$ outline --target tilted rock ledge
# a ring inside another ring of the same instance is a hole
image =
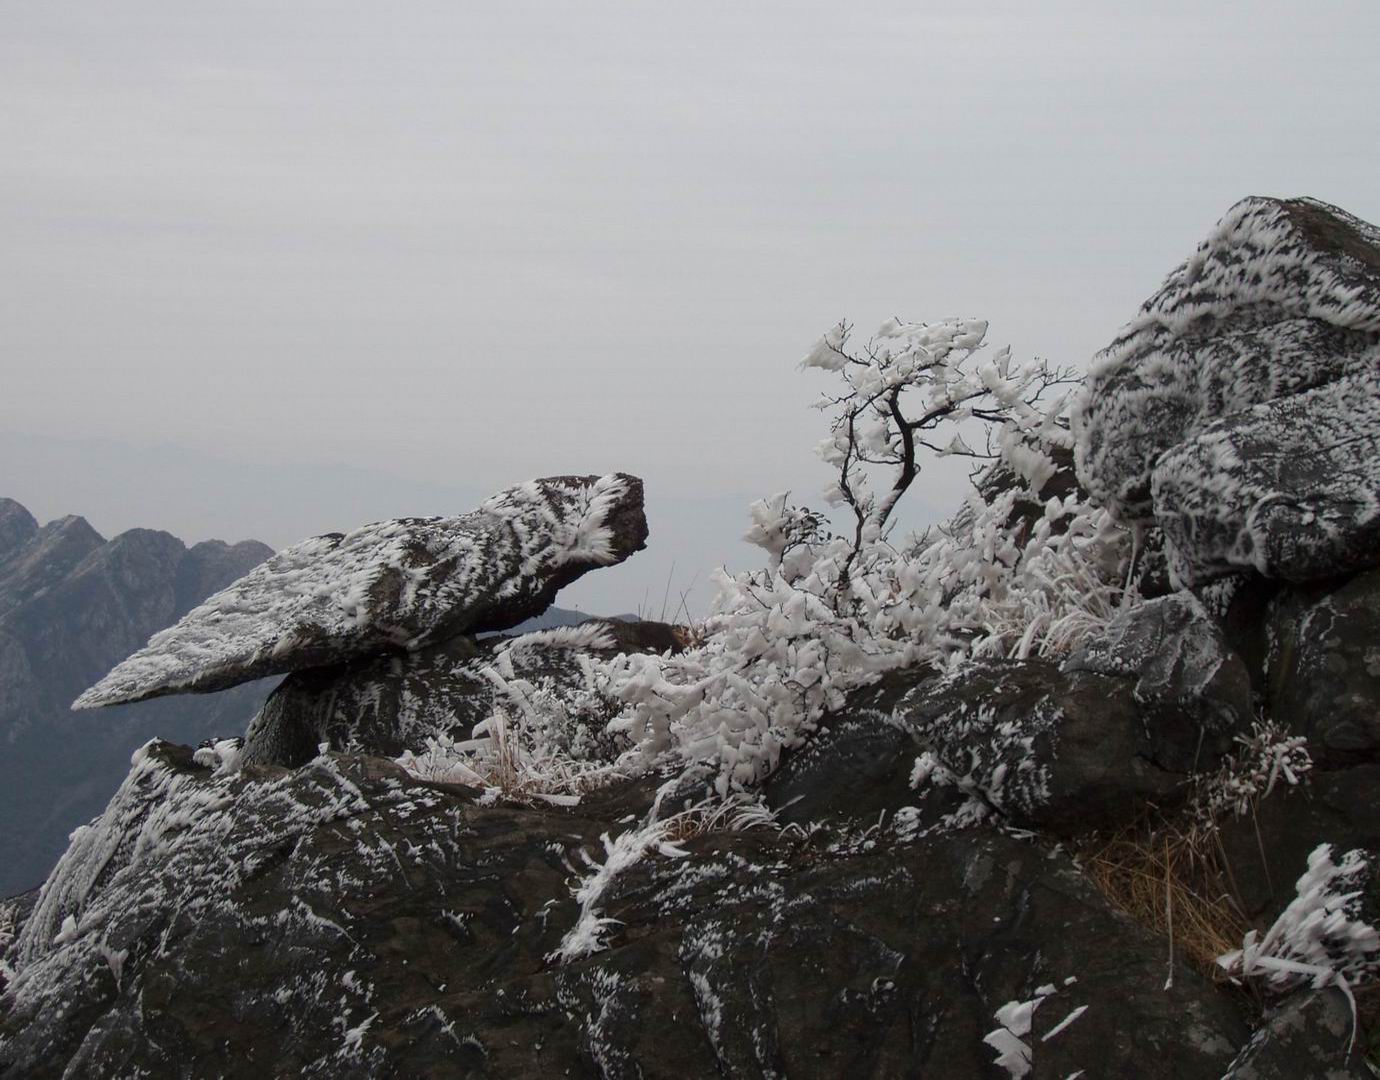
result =
[[[328,665],[383,652],[410,649],[463,634],[508,629],[547,609],[558,590],[590,570],[619,562],[643,547],[647,533],[640,480],[622,473],[599,477],[559,477],[537,480],[503,491],[464,517],[400,519],[367,525],[348,534],[326,534],[289,547],[208,600],[117,667],[73,703],[79,710],[168,694],[217,690],[262,676]]]

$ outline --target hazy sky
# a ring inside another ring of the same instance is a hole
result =
[[[788,486],[808,498],[826,479],[811,453],[822,419],[807,407],[826,377],[793,369],[816,335],[845,314],[866,330],[886,316],[981,315],[1015,352],[1082,366],[1235,199],[1247,194],[1311,194],[1380,221],[1380,3],[959,4],[627,3],[60,2],[0,2],[0,488],[46,515],[79,511],[108,533],[136,523],[280,544],[372,514],[460,512],[478,495],[534,475],[623,469],[644,476],[655,501],[653,549],[638,564],[562,595],[602,609],[635,607],[676,565],[679,584],[715,561],[752,562],[752,551],[736,543],[744,501]],[[937,513],[958,491],[947,481],[916,498]]]

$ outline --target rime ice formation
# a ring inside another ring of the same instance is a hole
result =
[[[214,691],[265,675],[336,664],[372,654],[414,649],[458,635],[509,628],[546,609],[558,590],[592,569],[617,563],[643,547],[647,532],[640,479],[620,473],[597,477],[559,477],[536,480],[505,490],[463,517],[409,518],[369,524],[348,534],[326,534],[289,547],[198,607],[79,696],[73,708],[91,708],[174,693]]]
[[[1086,672],[1135,678],[1135,698],[1144,703],[1174,705],[1197,712],[1206,726],[1215,729],[1243,728],[1252,715],[1249,675],[1244,664],[1225,641],[1223,632],[1201,602],[1190,593],[1178,593],[1143,603],[1116,614],[1102,633],[1089,633],[1062,665],[1065,672]]]
[[[720,574],[717,606],[693,629],[590,624],[491,642],[466,636],[548,601],[558,578],[632,551],[645,533],[634,499],[616,528],[601,505],[623,478],[557,482],[561,497],[532,485],[456,522],[399,522],[289,551],[246,597],[273,601],[247,614],[233,588],[174,634],[135,669],[129,692],[201,689],[282,653],[293,668],[244,739],[146,747],[104,816],[80,832],[34,903],[0,903],[0,1074],[262,1076],[266,1065],[308,1075],[892,1076],[1221,1077],[1234,1060],[1262,1061],[1236,992],[1202,976],[1223,969],[1264,997],[1380,983],[1380,764],[1380,623],[1370,617],[1380,570],[1299,588],[1277,578],[1349,572],[1370,528],[1368,371],[1376,348],[1374,231],[1316,203],[1244,202],[1100,362],[1071,433],[1061,408],[1026,390],[1058,379],[999,354],[959,370],[980,344],[979,323],[907,324],[901,353],[893,321],[861,355],[844,355],[845,325],[807,361],[846,382],[823,454],[854,520],[845,535],[783,497],[756,503],[749,538],[767,553],[765,570]],[[877,503],[854,466],[896,467],[890,493],[914,480],[914,447],[960,454],[967,443],[916,435],[945,419],[987,423],[992,466],[951,521],[908,543],[886,532],[891,495]],[[1322,1023],[1307,1036],[1320,1061],[1352,1035]],[[1197,594],[1174,588],[1246,564],[1277,576],[1237,575]],[[912,425],[898,403],[903,390],[929,403]]]
[[[1311,575],[1337,551],[1372,545],[1369,536],[1350,539],[1352,523],[1369,526],[1377,485],[1373,450],[1376,440],[1375,376],[1380,359],[1380,229],[1314,199],[1249,198],[1234,206],[1190,259],[1174,271],[1111,345],[1096,357],[1073,412],[1078,476],[1091,495],[1125,522],[1161,522],[1171,545],[1173,566],[1182,581],[1195,583],[1233,568],[1252,567],[1293,579]],[[1236,457],[1274,439],[1282,456],[1309,445],[1303,429],[1322,424],[1327,438],[1315,441],[1302,468],[1242,466]],[[1311,485],[1328,474],[1337,478],[1318,506],[1310,506]],[[1299,529],[1323,521],[1319,552]],[[1262,536],[1277,527],[1284,537]],[[1300,502],[1296,514],[1281,508]]]
[[[1233,572],[1252,569],[1268,576],[1301,583],[1368,568],[1380,562],[1380,368],[1247,409],[1212,423],[1200,434],[1165,451],[1152,474],[1152,489],[1157,519],[1164,535],[1171,573],[1184,585],[1196,585]]]
[[[291,673],[274,692],[246,732],[242,758],[245,764],[298,766],[316,755],[322,744],[336,751],[396,757],[408,749],[420,752],[431,738],[467,739],[475,725],[491,715],[496,705],[517,713],[534,705],[556,710],[567,727],[562,738],[586,743],[613,742],[602,728],[616,711],[616,703],[600,701],[593,657],[609,658],[620,652],[665,651],[677,647],[669,625],[589,621],[578,626],[531,632],[519,637],[478,641],[464,636],[407,654],[367,658],[348,665]]]
[[[1078,472],[1087,491],[1129,521],[1150,519],[1150,474],[1160,453],[1224,415],[1353,374],[1373,372],[1380,350],[1380,230],[1334,207],[1309,199],[1248,198],[1234,205],[1190,259],[1174,271],[1112,343],[1096,357],[1074,411]]]

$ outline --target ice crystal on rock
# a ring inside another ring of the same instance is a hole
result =
[[[1151,473],[1162,452],[1201,433],[1215,419],[1352,375],[1370,375],[1380,354],[1380,230],[1338,209],[1310,199],[1247,198],[1233,206],[1191,258],[1174,271],[1138,315],[1095,360],[1072,412],[1079,476],[1089,493],[1123,520],[1149,521],[1159,512],[1151,497]]]
[[[1174,579],[1190,586],[1224,575],[1252,569],[1268,577],[1304,582],[1375,566],[1380,545],[1380,398],[1373,369],[1323,386],[1244,409],[1210,424],[1194,437],[1164,451],[1152,473],[1151,488]],[[1379,345],[1370,366],[1380,363]]]
[[[221,689],[259,676],[332,664],[378,653],[411,650],[461,634],[506,629],[546,609],[558,590],[591,569],[620,562],[642,547],[647,536],[640,479],[620,473],[599,477],[559,477],[531,481],[492,496],[476,510],[462,517],[408,518],[366,525],[348,534],[327,534],[289,547],[209,599],[117,667],[75,701],[75,708],[91,708],[172,693]]]

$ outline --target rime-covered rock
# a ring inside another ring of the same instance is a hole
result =
[[[562,962],[555,954],[581,913],[571,886],[607,857],[601,834],[616,838],[639,828],[657,785],[629,784],[588,798],[573,811],[476,804],[471,789],[419,783],[381,759],[326,755],[297,770],[199,768],[188,749],[152,744],[103,818],[77,837],[7,958],[16,972],[0,1008],[0,1072],[28,1077],[225,1076],[642,1076],[756,1075],[962,1078],[1001,1074],[995,1062],[1010,1046],[1010,1004],[1039,1001],[1025,1042],[1038,1074],[1159,1078],[1170,1061],[1177,1077],[1217,1079],[1249,1035],[1228,995],[1186,969],[1164,988],[1164,942],[1113,911],[1060,850],[991,830],[919,836],[898,826],[797,836],[767,828],[681,840],[678,855],[649,852],[606,877],[599,907],[609,922],[603,951]]]
[[[1182,592],[1126,607],[1113,618],[1101,633],[1088,634],[1063,664],[1063,671],[1119,676],[1135,680],[1134,693],[1138,702],[1196,713],[1205,729],[1223,731],[1244,728],[1253,715],[1250,678],[1245,664],[1228,645],[1217,621],[1191,593]]]
[[[956,786],[1013,821],[1067,831],[1134,817],[1148,800],[1168,804],[1182,798],[1184,780],[1197,769],[1209,768],[1231,744],[1233,731],[1215,718],[1208,723],[1197,705],[1143,699],[1134,678],[1080,671],[1064,672],[1052,661],[1032,659],[976,662],[937,682],[923,682],[903,694],[892,708],[892,719],[913,733],[916,743],[940,767],[928,778],[944,787]]]
[[[1301,583],[1368,568],[1380,562],[1380,383],[1372,371],[1238,412],[1213,423],[1196,436],[1165,451],[1151,476],[1153,497],[1176,579],[1190,587],[1247,568],[1272,578]]]
[[[1268,1013],[1250,1041],[1233,1062],[1221,1080],[1296,1080],[1307,1077],[1317,1077],[1323,1080],[1372,1080],[1374,1074],[1366,1063],[1366,1045],[1363,1035],[1353,1039],[1354,1015],[1349,996],[1339,989],[1331,988],[1298,991]]]
[[[417,651],[292,673],[276,689],[247,730],[241,759],[245,764],[298,766],[315,757],[321,744],[335,751],[397,757],[407,750],[422,752],[429,738],[466,739],[476,723],[490,716],[497,704],[516,714],[522,706],[497,689],[495,674],[515,693],[569,703],[573,723],[590,745],[609,739],[603,729],[613,711],[599,702],[584,716],[575,704],[593,696],[590,670],[581,657],[611,656],[617,652],[674,650],[680,648],[670,625],[649,622],[589,621],[577,626],[538,631],[512,638],[480,640],[465,635]]]
[[[1032,659],[976,661],[943,678],[920,666],[886,674],[875,685],[852,695],[843,709],[827,716],[808,744],[789,754],[765,786],[766,797],[790,820],[869,819],[915,804],[926,821],[954,813],[953,795],[971,799],[1008,820],[1063,832],[1127,820],[1140,812],[1148,800],[1167,806],[1185,797],[1184,781],[1195,771],[1211,768],[1232,743],[1238,717],[1190,695],[1145,694],[1135,672],[1062,671],[1052,660]],[[1176,668],[1165,660],[1165,674]],[[1147,685],[1161,687],[1153,675]]]
[[[1380,751],[1380,571],[1371,571],[1328,589],[1293,590],[1282,593],[1273,603],[1267,625],[1269,637],[1267,690],[1269,711],[1287,730],[1307,737],[1313,756],[1325,759],[1372,757]]]
[[[1112,343],[1095,358],[1073,413],[1078,476],[1090,494],[1126,521],[1150,521],[1176,512],[1152,498],[1151,476],[1162,453],[1198,435],[1220,418],[1351,376],[1372,377],[1380,357],[1380,230],[1338,209],[1310,199],[1248,198],[1233,206],[1191,258],[1174,271]]]
[[[592,569],[617,563],[643,547],[647,532],[640,479],[619,473],[600,477],[559,477],[537,480],[505,490],[462,517],[408,518],[366,525],[348,534],[326,534],[287,548],[187,614],[177,625],[159,634],[79,697],[73,708],[91,708],[175,693],[217,690],[266,675],[342,663],[365,656],[410,650],[460,635],[510,628],[548,608],[557,591]]]

